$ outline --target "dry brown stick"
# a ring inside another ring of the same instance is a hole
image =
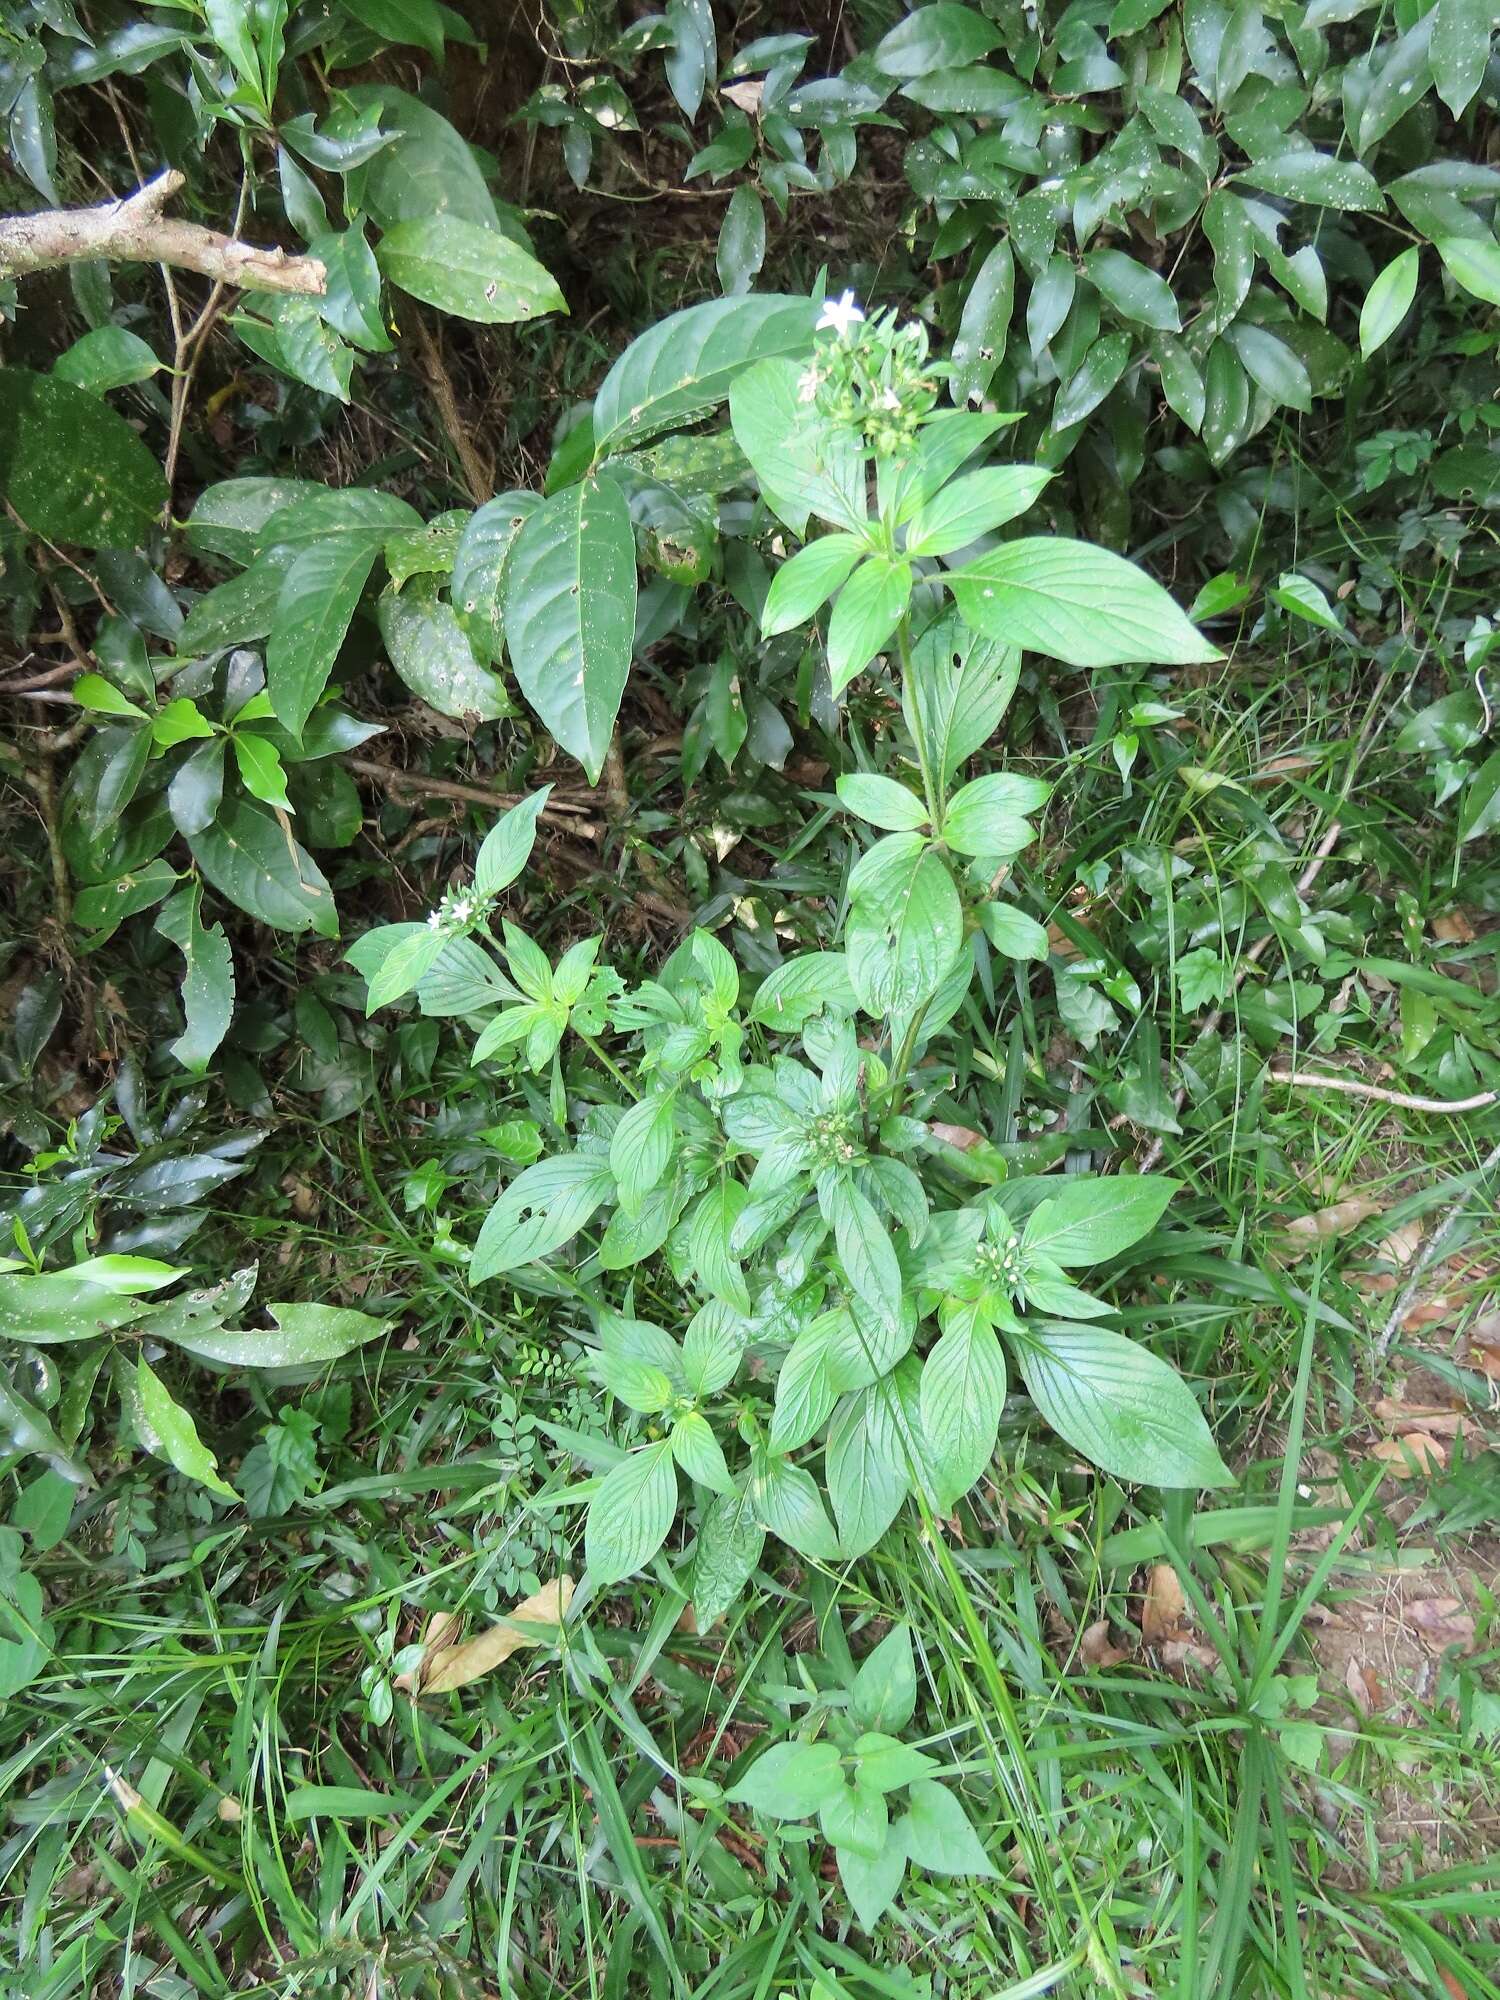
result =
[[[86,208],[49,210],[0,219],[0,278],[13,278],[79,261],[149,262],[194,271],[231,286],[286,294],[321,295],[326,289],[326,269],[320,260],[249,244],[203,226],[163,215],[165,204],[184,184],[184,175],[169,168],[131,195]]]
[[[1500,1090],[1488,1090],[1455,1101],[1405,1093],[1370,1084],[1358,1079],[1291,1070],[1274,1069],[1268,1072],[1269,1080],[1292,1088],[1330,1091],[1383,1103],[1404,1110],[1441,1115],[1459,1115],[1487,1108],[1500,1103]]]
[[[437,341],[421,311],[413,306],[411,313],[424,366],[442,427],[457,453],[470,497],[477,507],[493,496],[493,476],[476,447],[460,411],[452,382]]]
[[[352,758],[346,768],[398,792],[404,791],[507,810],[522,802],[521,795],[488,790],[482,787],[406,771],[373,760]],[[593,840],[599,839],[600,829],[586,817],[586,808],[550,803],[541,810],[540,817],[577,837]]]

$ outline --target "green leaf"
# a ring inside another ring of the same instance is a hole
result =
[[[1394,257],[1381,271],[1370,286],[1360,311],[1359,332],[1361,355],[1366,360],[1390,339],[1406,316],[1414,298],[1419,271],[1420,249],[1414,245]]]
[[[542,503],[540,495],[524,492],[506,492],[474,511],[463,530],[454,558],[451,583],[452,607],[481,661],[491,663],[500,660],[503,640],[502,610],[505,572],[516,537],[528,516]]]
[[[721,1496],[733,1495],[735,1489],[721,1449],[706,1419],[698,1411],[685,1412],[674,1424],[670,1437],[673,1454],[682,1471],[692,1480]]]
[[[812,1561],[832,1561],[838,1557],[838,1543],[811,1476],[782,1455],[758,1453],[748,1492],[758,1520],[796,1552]]]
[[[550,796],[552,788],[550,783],[507,810],[486,836],[476,856],[474,872],[474,890],[480,897],[493,897],[519,877],[533,850],[538,819]]]
[[[1084,667],[1114,666],[1132,663],[1189,664],[1215,660],[1221,656],[1186,619],[1166,591],[1133,564],[1104,549],[1058,537],[1038,537],[1010,541],[946,578],[964,619],[990,637]]]
[[[887,1382],[880,1382],[843,1398],[830,1423],[825,1458],[828,1491],[845,1557],[852,1558],[868,1552],[887,1530],[911,1487],[905,1444],[893,1412],[894,1392]]]
[[[152,1330],[198,1358],[233,1368],[260,1367],[272,1369],[322,1367],[389,1331],[392,1322],[346,1308],[318,1304],[282,1302],[268,1306],[275,1330],[227,1329],[217,1325],[195,1325],[190,1322],[175,1330],[158,1318]]]
[[[1475,239],[1454,236],[1437,238],[1436,247],[1449,274],[1463,290],[1493,306],[1500,306],[1500,245],[1493,238]]]
[[[825,1739],[809,1743],[783,1743],[767,1748],[725,1795],[729,1803],[742,1804],[775,1819],[800,1819],[814,1815],[845,1786],[837,1746]]]
[[[828,1339],[817,1321],[798,1336],[782,1362],[777,1377],[773,1412],[769,1435],[769,1448],[774,1453],[797,1451],[817,1434],[833,1411],[838,1394],[830,1378],[827,1355]]]
[[[171,1052],[184,1067],[201,1075],[226,1035],[233,1015],[235,988],[232,956],[224,929],[219,923],[205,928],[201,921],[202,884],[195,880],[167,903],[156,920],[155,929],[184,954],[185,965],[181,988],[185,1020],[184,1033],[171,1044]]]
[[[629,1408],[639,1413],[651,1415],[665,1410],[672,1400],[674,1392],[672,1382],[663,1370],[630,1354],[611,1353],[606,1349],[599,1356],[595,1365],[603,1387]]]
[[[849,977],[847,959],[839,952],[811,952],[780,964],[761,984],[750,1007],[748,1019],[784,1033],[799,1033],[809,1019],[824,1010],[843,1015],[853,1014],[858,1004]]]
[[[1178,333],[1181,323],[1175,298],[1169,283],[1158,273],[1122,251],[1103,249],[1086,253],[1083,259],[1084,273],[1120,318],[1166,333]]]
[[[1310,579],[1296,572],[1285,572],[1267,594],[1271,599],[1294,616],[1341,636],[1347,636],[1321,588]]]
[[[595,455],[616,453],[670,428],[682,426],[721,403],[750,366],[772,357],[805,354],[811,350],[817,308],[811,300],[781,295],[759,295],[714,300],[673,313],[634,340],[607,373],[592,406]]]
[[[756,1518],[747,1492],[735,1492],[717,1497],[705,1515],[700,1529],[692,1575],[692,1598],[700,1632],[706,1632],[737,1600],[760,1560],[766,1532]]]
[[[847,578],[856,563],[868,550],[863,538],[847,533],[832,533],[808,543],[775,573],[761,615],[761,630],[769,637],[807,622]]]
[[[443,10],[434,0],[340,0],[344,9],[385,41],[422,47],[439,62],[444,54],[444,33]]]
[[[980,907],[980,923],[989,942],[1004,956],[1017,960],[1043,962],[1049,954],[1050,942],[1046,927],[1012,905],[991,900]]]
[[[1007,1378],[1004,1357],[991,1326],[975,1313],[956,1313],[926,1357],[921,1375],[920,1408],[922,1432],[930,1450],[938,1499],[945,1512],[976,1483],[993,1460],[1005,1399]]]
[[[890,1733],[902,1730],[915,1712],[917,1688],[910,1627],[899,1623],[866,1657],[859,1668],[851,1692],[850,1711],[852,1719],[864,1730]]]
[[[908,563],[882,555],[872,555],[857,569],[838,595],[829,625],[827,651],[832,691],[837,696],[891,638],[911,599],[912,573]]]
[[[275,715],[294,738],[299,736],[325,688],[375,560],[377,548],[359,535],[316,541],[299,551],[281,581],[266,659],[267,685]]]
[[[636,573],[634,536],[625,496],[611,480],[590,478],[553,496],[526,519],[511,552],[506,579],[505,626],[508,646],[521,690],[561,746],[582,762],[592,784],[598,781],[630,667],[635,629]]]
[[[191,1415],[178,1404],[144,1358],[138,1361],[134,1377],[135,1399],[132,1414],[139,1441],[147,1451],[166,1460],[185,1476],[229,1500],[239,1502],[240,1495],[218,1474],[215,1456],[201,1442]]]
[[[944,809],[942,836],[947,844],[963,854],[1009,859],[1030,843],[1036,835],[1024,815],[1039,810],[1049,799],[1052,788],[1046,782],[1009,773],[989,773],[962,787]]]
[[[0,369],[0,492],[30,529],[50,540],[93,548],[131,549],[148,538],[167,500],[166,483],[155,457],[124,418],[94,395],[68,381],[15,368]]]
[[[403,682],[435,711],[459,720],[492,720],[515,714],[515,708],[499,676],[479,663],[455,611],[443,601],[387,592],[380,597],[377,607],[378,624],[391,662]]]
[[[384,277],[407,293],[446,312],[481,323],[508,324],[567,309],[562,293],[549,272],[525,250],[505,236],[448,212],[395,223],[382,237],[374,254]]]
[[[1479,90],[1488,61],[1494,16],[1492,0],[1438,0],[1434,10],[1429,54],[1431,73],[1440,97],[1455,118],[1461,117]]]
[[[113,1253],[90,1258],[69,1267],[66,1275],[77,1283],[100,1286],[113,1293],[127,1295],[149,1292],[164,1288],[186,1274],[186,1268],[168,1265],[156,1259],[125,1254]]]
[[[1027,1320],[1024,1338],[1014,1337],[1022,1373],[1031,1396],[1048,1424],[1087,1459],[1118,1478],[1170,1488],[1212,1487],[1233,1483],[1233,1475],[1220,1459],[1196,1401],[1181,1377],[1165,1362],[1124,1336],[1097,1326],[1068,1322]]]
[[[242,309],[227,321],[247,347],[276,369],[318,392],[348,404],[355,354],[323,318],[318,301],[310,297],[246,293]]]
[[[1256,261],[1256,245],[1244,202],[1229,189],[1219,188],[1210,196],[1203,214],[1204,231],[1214,249],[1213,278],[1219,307],[1218,324],[1223,327],[1235,318],[1249,295]]]
[[[1305,365],[1293,349],[1265,328],[1240,320],[1229,327],[1225,335],[1251,379],[1274,403],[1306,413],[1311,409],[1311,382]]]
[[[716,268],[722,291],[731,297],[744,294],[764,262],[766,249],[766,229],[764,209],[754,187],[748,181],[736,187],[726,210],[716,248]]]
[[[861,1926],[869,1933],[899,1893],[907,1862],[905,1846],[896,1826],[890,1828],[879,1858],[872,1860],[843,1847],[835,1850],[840,1879]]]
[[[918,830],[928,824],[927,809],[922,800],[904,784],[878,773],[854,772],[845,774],[837,780],[836,789],[840,801],[863,820],[887,830],[898,831]]]
[[[944,792],[961,764],[991,739],[1014,692],[1020,673],[1020,651],[1006,648],[965,626],[951,607],[924,627],[916,642],[903,678],[902,710],[913,737],[923,744],[939,790]]]
[[[954,404],[981,403],[1002,360],[1014,306],[1014,259],[1009,240],[1004,238],[986,255],[968,290],[950,357],[949,394]]]
[[[92,712],[146,720],[146,712],[128,698],[101,674],[86,671],[72,684],[71,694],[78,705]]]
[[[328,939],[338,936],[338,919],[330,886],[313,860],[270,815],[246,798],[235,798],[224,804],[214,822],[187,837],[190,851],[207,880],[235,905],[270,926],[296,935],[310,929]]]
[[[924,1780],[911,1787],[908,1811],[897,1825],[909,1860],[930,1873],[950,1875],[994,1876],[995,1872],[955,1792],[931,1780]]]
[[[1500,749],[1491,754],[1468,781],[1463,791],[1458,828],[1458,842],[1460,846],[1494,832],[1500,825]]]
[[[247,731],[236,731],[231,739],[241,780],[253,797],[289,813],[293,811],[286,789],[286,773],[273,742]]]
[[[912,843],[857,881],[845,938],[850,980],[862,1009],[876,1019],[908,1011],[931,998],[955,962],[963,937],[962,909],[956,885],[943,860],[916,834],[890,836],[891,840]],[[881,856],[882,842],[871,854]]]
[[[575,1152],[545,1159],[526,1169],[509,1185],[481,1227],[470,1268],[471,1280],[478,1282],[551,1255],[583,1227],[603,1202],[614,1196],[615,1182],[606,1157]]]
[[[502,230],[499,216],[474,150],[447,119],[419,98],[390,84],[359,84],[342,92],[345,104],[333,119],[352,132],[357,124],[378,112],[386,139],[375,151],[362,178],[362,204],[372,219],[385,230],[409,220],[423,222],[435,215],[451,216],[499,233],[518,235],[514,229]],[[321,159],[312,164],[347,171]],[[290,141],[291,135],[284,124],[281,135]]]
[[[371,963],[370,933],[359,942],[367,948],[360,961],[371,964],[367,976],[366,1011],[368,1015],[414,991],[444,952],[446,941],[441,931],[426,924],[388,927],[400,934],[389,939],[389,948],[381,956],[378,963]],[[348,955],[352,960],[356,954],[352,951]]]
[[[938,1768],[934,1758],[903,1744],[888,1733],[868,1730],[855,1741],[854,1750],[859,1782],[884,1794],[925,1778]]]
[[[1066,1269],[1090,1265],[1118,1256],[1152,1231],[1181,1183],[1164,1176],[1132,1175],[1097,1178],[1070,1176],[1056,1182],[1056,1193],[1050,1194],[1028,1217],[1024,1243]]]
[[[870,1861],[878,1861],[885,1849],[889,1827],[888,1812],[884,1797],[877,1788],[861,1783],[845,1783],[825,1801],[820,1811],[820,1827],[825,1839],[839,1848]]]
[[[1379,187],[1370,171],[1355,161],[1339,159],[1305,148],[1254,163],[1240,172],[1238,178],[1269,193],[1288,199],[1344,210],[1375,211],[1385,206]]]
[[[646,1195],[660,1183],[670,1163],[674,1138],[675,1092],[669,1091],[646,1095],[624,1112],[611,1140],[610,1165],[618,1187],[620,1204],[628,1216],[638,1214]]]
[[[917,7],[885,35],[873,51],[874,65],[888,76],[912,78],[978,61],[1002,44],[1001,31],[981,13],[954,0],[935,0],[935,4]]]
[[[1017,465],[984,469],[959,478],[947,485],[933,500],[917,510],[908,527],[906,550],[907,556],[943,556],[960,549],[1030,508],[1053,475],[1047,468]]]
[[[1203,378],[1187,349],[1178,341],[1162,336],[1151,342],[1151,354],[1157,365],[1164,397],[1169,405],[1195,435],[1202,429],[1205,411],[1205,390]]]
[[[96,395],[146,380],[164,366],[150,346],[139,336],[121,327],[111,325],[92,329],[63,352],[53,366],[54,376]]]
[[[585,1556],[594,1581],[604,1588],[641,1570],[661,1547],[671,1529],[677,1506],[678,1492],[670,1440],[663,1439],[636,1450],[606,1473],[588,1507],[585,1525]]]
[[[1082,421],[1100,405],[1120,380],[1130,362],[1134,343],[1128,333],[1110,333],[1094,343],[1080,365],[1060,389],[1055,402],[1051,420],[1053,432],[1060,431]]]
[[[812,420],[800,393],[803,370],[792,360],[776,359],[761,362],[735,378],[728,394],[733,438],[750,463],[767,506],[801,537],[812,513],[840,528],[864,532],[867,518],[863,456],[848,432]]]
[[[116,1296],[109,1288],[78,1281],[69,1273],[22,1274],[0,1273],[0,1339],[47,1345],[86,1340],[123,1328],[138,1320],[145,1308],[132,1298]]]

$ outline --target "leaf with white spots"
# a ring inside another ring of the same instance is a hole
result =
[[[568,309],[556,281],[536,259],[515,243],[492,230],[449,214],[399,222],[383,236],[375,255],[384,277],[403,291],[446,312],[484,323],[512,323]]]
[[[598,781],[630,667],[634,639],[637,586],[634,538],[627,501],[613,480],[590,478],[551,497],[527,518],[512,549],[506,575],[504,623],[508,648],[521,691],[562,747],[582,762],[592,784]]]
[[[379,599],[377,613],[381,631],[392,664],[406,685],[435,711],[459,720],[493,720],[516,712],[500,678],[479,662],[454,610],[444,602],[388,592]]]
[[[69,382],[22,369],[0,369],[0,492],[30,529],[52,541],[92,548],[132,548],[147,538],[167,498],[166,483],[156,459],[125,419],[98,397]]]

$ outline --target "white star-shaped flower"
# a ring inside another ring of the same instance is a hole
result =
[[[825,302],[816,330],[835,330],[840,339],[848,339],[855,325],[864,321],[865,315],[859,306],[852,291],[846,290],[838,300]]]

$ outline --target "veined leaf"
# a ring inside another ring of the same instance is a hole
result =
[[[619,451],[702,414],[724,400],[735,380],[751,366],[770,357],[810,353],[817,310],[812,300],[780,295],[747,295],[710,301],[673,313],[636,339],[611,367],[594,400],[594,452],[599,456]]]
[[[521,690],[562,747],[582,762],[592,783],[598,781],[631,664],[637,587],[634,537],[625,496],[610,479],[589,478],[547,500],[525,520],[510,555],[505,588],[505,627],[508,646]]]
[[[1220,653],[1195,630],[1166,591],[1136,566],[1109,551],[1084,543],[1049,537],[1012,540],[946,578],[965,621],[990,636],[1085,668],[1133,663],[1190,664],[1218,659]]]

